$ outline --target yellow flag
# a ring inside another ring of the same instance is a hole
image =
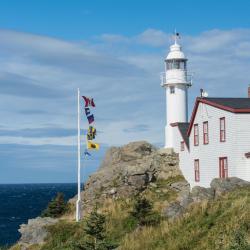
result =
[[[94,143],[90,141],[87,142],[87,147],[88,149],[92,149],[99,150],[99,144],[98,143]]]

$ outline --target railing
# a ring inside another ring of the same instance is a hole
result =
[[[176,81],[181,80],[183,79],[180,79],[172,77],[167,78],[166,72],[162,72],[160,75],[161,81],[161,86],[163,86],[167,84],[168,80],[171,80],[169,79]],[[192,84],[193,74],[189,74],[187,75],[186,76],[186,81],[188,82],[186,82],[188,86],[192,86]]]

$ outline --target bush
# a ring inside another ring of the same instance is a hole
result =
[[[161,217],[159,213],[152,210],[153,207],[150,201],[145,198],[138,198],[135,203],[133,209],[133,210],[131,213],[132,217],[133,217],[137,220],[139,225],[142,226],[151,226],[155,225],[159,223],[161,219]]]
[[[124,219],[123,218],[122,224],[124,232],[124,233],[133,231],[136,228],[137,224],[137,219],[135,217],[129,216],[127,217]]]
[[[56,218],[61,216],[68,210],[68,206],[64,199],[64,194],[59,192],[56,196],[48,205],[46,209],[42,212],[41,216],[44,217],[49,217]]]
[[[83,230],[85,234],[85,237],[79,242],[75,244],[73,242],[73,249],[82,250],[109,250],[113,249],[117,247],[114,243],[109,240],[106,233],[106,217],[103,215],[98,213],[96,208],[95,208],[87,219]]]

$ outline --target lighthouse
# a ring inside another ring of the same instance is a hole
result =
[[[165,72],[162,73],[161,80],[161,86],[165,88],[166,94],[166,115],[165,138],[165,148],[174,148],[175,143],[174,132],[173,128],[170,124],[177,123],[183,123],[187,122],[188,118],[188,89],[191,85],[191,78],[187,72],[187,59],[182,51],[180,44],[178,42],[179,38],[179,33],[175,33],[174,38],[174,44],[170,46],[170,50],[165,60]]]

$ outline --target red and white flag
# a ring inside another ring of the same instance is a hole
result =
[[[84,96],[82,96],[85,102],[85,107],[90,107],[88,106],[95,107],[94,100],[93,98],[89,98]]]

